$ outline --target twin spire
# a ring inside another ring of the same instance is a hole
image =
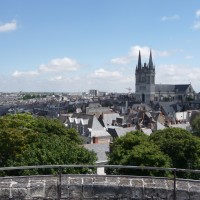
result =
[[[152,53],[150,49],[150,53],[148,67],[150,69],[154,69],[152,57]],[[137,67],[139,68],[137,69],[141,69],[142,67],[141,56],[140,51],[139,49],[138,63]]]

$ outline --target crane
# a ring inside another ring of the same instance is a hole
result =
[[[128,93],[130,94],[132,89],[129,87],[127,88],[126,88],[129,92]]]

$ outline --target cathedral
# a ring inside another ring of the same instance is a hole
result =
[[[191,84],[174,84],[176,85],[168,84],[155,84],[155,66],[153,62],[151,50],[150,51],[149,62],[147,63],[142,64],[140,51],[139,50],[138,63],[136,66],[135,73],[135,96],[137,101],[140,101],[145,103],[149,103],[153,101],[179,101],[181,102],[189,100],[194,100],[195,98],[195,92]]]

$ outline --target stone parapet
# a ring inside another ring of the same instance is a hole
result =
[[[76,175],[61,175],[61,177],[57,176],[40,176],[18,177],[6,177],[0,178],[0,200],[47,200],[54,200],[61,199],[66,200],[97,199],[101,200],[106,199],[113,199],[126,200],[130,199],[135,200],[146,200],[150,199],[161,200],[174,200],[174,181],[170,179],[145,177],[115,176]],[[200,200],[200,181],[184,180],[176,180],[176,200]]]

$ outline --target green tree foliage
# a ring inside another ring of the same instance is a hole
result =
[[[50,165],[73,164],[92,164],[96,161],[96,157],[94,153],[87,150],[82,146],[82,141],[78,133],[73,129],[68,129],[61,123],[57,120],[52,119],[48,119],[43,117],[36,118],[29,114],[17,114],[13,115],[7,115],[0,118],[0,166],[3,167],[14,166],[37,165]],[[41,173],[45,172],[41,170],[34,170],[36,174]],[[50,171],[55,172],[54,170],[46,170],[45,174]],[[80,170],[76,170],[77,174]],[[33,172],[25,172],[28,174]],[[73,173],[73,170],[69,171]],[[14,176],[15,174],[18,172],[14,172]]]
[[[73,142],[67,142],[65,136],[61,136],[55,135],[49,136],[45,134],[40,134],[37,138],[36,142],[30,144],[26,150],[22,152],[18,159],[12,159],[8,160],[9,166],[16,166],[20,165],[24,166],[29,165],[27,166],[42,165],[59,165],[80,164],[94,164],[94,161],[96,161],[96,156],[94,152],[90,152],[82,146],[78,145]],[[54,174],[58,171],[54,169],[39,169],[35,170],[31,170],[21,171],[19,175],[40,174],[48,174],[52,173]],[[83,173],[87,172],[88,174],[88,169],[76,168],[69,168],[62,171],[65,173]]]
[[[157,131],[148,136],[138,131],[128,133],[124,136],[116,139],[113,143],[111,147],[112,150],[109,156],[109,164],[116,165],[148,166],[172,168],[193,169],[200,169],[200,138],[193,135],[189,132],[183,129],[177,128],[168,128],[163,130]],[[161,175],[170,176],[170,173],[162,173],[162,171],[146,171],[132,170],[128,169],[114,170],[111,169],[107,171],[110,173],[132,174],[141,175]],[[200,178],[199,174],[185,173],[179,172],[181,173],[177,173],[178,177],[189,178]]]
[[[143,166],[167,167],[171,167],[170,166],[171,161],[169,157],[162,152],[160,151],[159,147],[149,140],[149,137],[143,133],[138,131],[134,131],[136,132],[130,132],[128,133],[124,136],[116,139],[113,143],[111,147],[112,151],[109,156],[109,164],[116,165],[122,165]],[[108,172],[113,173],[127,174],[148,175],[157,175],[159,174],[164,176],[165,172],[149,171],[145,170],[143,171],[139,170],[125,169],[122,169],[118,170],[108,170]]]
[[[193,133],[194,135],[200,137],[200,117],[198,114],[194,119],[191,124]]]
[[[172,167],[179,168],[184,168],[199,169],[200,167],[200,140],[199,138],[194,136],[189,132],[183,129],[177,128],[170,128],[162,130],[161,130],[154,133],[150,135],[150,141],[154,142],[157,146],[158,145],[162,152],[170,157],[172,161]],[[187,178],[192,176],[184,175],[180,175]]]

